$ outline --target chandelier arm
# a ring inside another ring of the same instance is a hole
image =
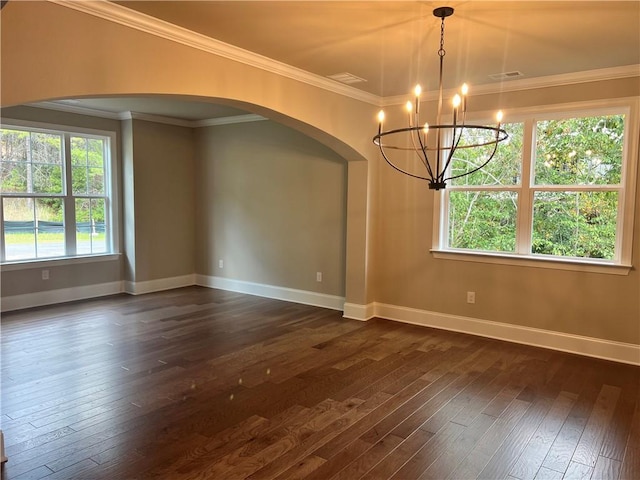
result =
[[[422,161],[426,168],[429,174],[430,180],[434,180],[434,176],[433,171],[430,164],[428,155],[426,151],[427,150],[422,150]]]
[[[432,179],[433,177],[433,173],[430,166],[427,155],[424,149],[424,145],[417,130],[413,127],[410,134],[415,153],[428,171]],[[420,148],[416,144],[415,137],[417,137]]]
[[[430,181],[434,180],[431,178],[425,177],[414,174],[403,169],[397,166],[388,159],[381,144],[379,144],[379,148],[382,155],[385,160],[391,167],[400,172],[411,177],[422,180]]]
[[[428,157],[426,145],[423,143],[419,133],[417,135],[419,143],[420,143],[420,150],[422,153],[422,160],[429,173],[431,179],[435,178],[434,177],[432,169]]]
[[[457,127],[454,122],[453,131],[453,140],[452,145],[449,151],[447,160],[444,166],[442,171],[443,181],[449,180],[451,178],[444,178],[444,176],[447,171],[461,140],[462,136],[465,126],[465,116],[463,113],[462,126]],[[459,134],[456,140],[456,129],[459,129]]]

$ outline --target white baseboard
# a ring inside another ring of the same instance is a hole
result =
[[[123,292],[123,282],[118,281],[113,282],[69,288],[51,290],[12,296],[2,297],[0,308],[3,312],[67,302],[80,300],[116,294]]]
[[[165,278],[139,282],[124,281],[124,291],[129,294],[133,295],[137,295],[149,293],[195,285],[196,283],[196,274],[190,274],[182,276]]]
[[[197,285],[343,311],[346,318],[364,321],[374,317],[458,332],[561,351],[640,366],[640,345],[619,342],[515,325],[378,303],[362,305],[345,302],[343,297],[206,275],[190,274],[182,276],[141,282],[113,282],[3,297],[0,304],[0,308],[3,312],[111,295],[124,292],[135,295],[193,285]]]
[[[362,321],[366,321],[374,317],[375,313],[374,308],[375,304],[371,303],[365,305],[349,303],[345,303],[344,308],[343,317],[345,318]]]
[[[209,276],[197,274],[196,279],[197,285],[264,297],[320,307],[336,310],[343,310],[344,304],[344,297],[325,294],[271,285],[261,284],[213,276]]]
[[[445,314],[385,304],[374,303],[374,312],[376,317],[413,324],[469,334],[550,349],[629,364],[640,365],[640,345],[631,344],[546,330],[508,324],[466,317]]]

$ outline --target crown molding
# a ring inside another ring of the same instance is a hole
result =
[[[191,122],[193,127],[203,127],[224,125],[241,123],[245,123],[259,121],[268,120],[268,118],[255,114],[248,114],[244,115],[241,115],[208,119],[197,121]]]
[[[26,106],[71,113],[96,117],[117,120],[123,120],[123,112],[113,112],[96,109],[74,105],[62,103],[58,101],[45,101],[42,102],[26,104]]]
[[[548,76],[504,81],[497,83],[473,86],[472,95],[481,95],[502,93],[561,86],[634,77],[640,77],[640,64],[632,65],[554,75]],[[404,95],[381,98],[381,106],[403,105],[410,96],[410,92]],[[435,101],[438,97],[438,91],[422,92],[421,101]],[[451,89],[444,92],[444,97],[453,96],[458,91]]]
[[[380,97],[357,89],[255,53],[220,41],[176,25],[104,0],[89,1],[69,0],[48,0],[49,2],[85,13],[178,43],[210,53],[317,87],[335,93],[378,106],[381,101]]]
[[[256,114],[251,114],[230,116],[199,120],[187,120],[170,117],[134,112],[122,112],[123,119],[133,119],[184,127],[193,128],[251,122],[267,120],[267,118]]]
[[[112,112],[74,105],[67,104],[55,101],[50,101],[28,104],[27,106],[52,110],[115,120],[124,120],[133,119],[190,128],[213,126],[269,120],[268,118],[255,114],[240,115],[199,120],[188,120],[171,117],[129,111],[117,112]]]
[[[157,115],[129,111],[127,112],[122,112],[121,115],[122,115],[121,120],[130,119],[141,120],[156,123],[166,124],[171,125],[192,128],[194,121],[187,120]]]

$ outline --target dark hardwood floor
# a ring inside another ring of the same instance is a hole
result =
[[[561,479],[640,479],[640,368],[459,334],[379,320],[360,322],[343,319],[340,312],[215,290],[195,287],[135,297],[121,296],[5,314],[2,319],[2,425],[9,462],[3,467],[3,479],[288,479]]]

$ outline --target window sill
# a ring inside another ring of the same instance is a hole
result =
[[[570,258],[560,258],[529,255],[531,256],[502,253],[431,249],[434,258],[461,261],[529,267],[595,273],[621,275],[628,275],[629,271],[633,268],[632,265],[615,264],[611,262],[591,260],[586,260]]]
[[[56,258],[46,258],[30,260],[14,261],[7,262],[0,264],[0,271],[13,271],[33,269],[37,268],[54,267],[92,263],[115,261],[119,260],[122,255],[118,253],[105,254]]]

